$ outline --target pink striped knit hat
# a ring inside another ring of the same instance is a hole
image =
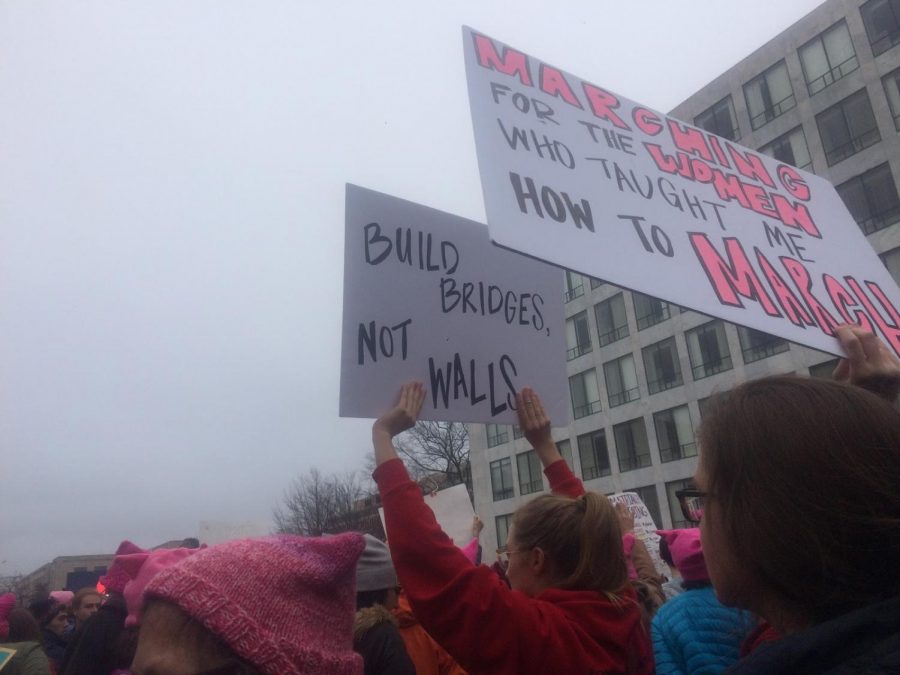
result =
[[[222,640],[240,657],[269,675],[332,673],[338,675],[357,675],[362,673],[362,658],[352,650],[352,629],[355,610],[356,580],[356,563],[365,546],[362,535],[346,533],[332,537],[308,538],[287,535],[232,541],[202,550],[158,574],[147,586],[145,595],[170,601]]]
[[[117,549],[113,561],[109,567],[106,574],[100,577],[99,582],[110,592],[122,593],[132,576],[127,573],[122,564],[120,557],[131,554],[150,553],[128,540],[123,540]]]

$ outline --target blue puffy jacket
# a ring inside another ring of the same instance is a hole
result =
[[[740,644],[749,631],[756,625],[756,618],[748,612],[726,607],[718,601],[713,588],[711,586],[687,591],[665,603],[654,616],[651,627],[657,675],[692,675],[720,673],[739,659]]]

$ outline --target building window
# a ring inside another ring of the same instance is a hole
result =
[[[569,378],[570,390],[574,419],[578,419],[601,411],[600,397],[595,369],[592,368]]]
[[[630,421],[613,426],[616,449],[620,472],[625,472],[652,465],[650,451],[643,418],[637,418]]]
[[[689,522],[683,519],[682,512],[679,501],[676,496],[676,492],[681,490],[695,488],[691,478],[685,478],[685,479],[668,482],[665,485],[672,522],[672,529],[678,529],[696,527],[696,523]]]
[[[900,0],[870,0],[861,6],[860,10],[874,57],[878,56],[900,42]]]
[[[759,151],[772,157],[782,162],[803,170],[812,170],[812,163],[805,137],[802,127],[797,127],[760,148]]]
[[[896,129],[900,132],[900,69],[897,69],[883,78],[883,84]]]
[[[742,352],[742,357],[745,364],[751,363],[789,350],[789,344],[786,340],[755,329],[738,326],[738,334]]]
[[[620,293],[594,306],[598,335],[598,344],[602,347],[619,340],[629,335],[628,325],[625,310],[624,295]]]
[[[649,393],[653,394],[679,386],[683,384],[681,369],[674,337],[672,337],[644,348],[642,352]]]
[[[655,484],[637,488],[633,490],[640,498],[649,512],[657,528],[661,528],[662,524],[661,513]]]
[[[838,357],[809,367],[809,371],[810,375],[815,378],[827,380],[831,380],[834,369],[835,369],[840,361]]]
[[[541,491],[543,488],[541,463],[535,451],[530,451],[517,455],[517,468],[521,495],[529,494]]]
[[[789,110],[795,107],[796,103],[785,62],[781,61],[768,69],[763,73],[744,85],[744,92],[750,118],[752,129],[757,129]]]
[[[661,462],[668,462],[698,455],[690,414],[687,406],[680,406],[672,409],[662,411],[654,414],[654,422],[660,454]]]
[[[497,501],[510,498],[514,496],[514,492],[511,465],[511,461],[509,457],[490,462],[490,467],[493,501]]]
[[[814,95],[858,68],[858,62],[846,22],[842,20],[834,25],[800,48],[799,55],[809,94]]]
[[[817,115],[816,120],[826,157],[827,165],[831,166],[851,156],[876,143],[881,139],[866,90],[862,89]]]
[[[506,550],[509,530],[512,522],[513,514],[506,514],[495,517],[495,523],[497,538],[497,547]]]
[[[524,434],[520,426],[518,425],[513,425],[512,430],[513,438],[518,439],[522,438]]]
[[[732,100],[730,94],[694,118],[694,125],[716,135],[732,140],[739,138],[740,134]]]
[[[605,435],[605,431],[601,429],[590,433],[578,436],[577,439],[583,479],[587,480],[610,475],[611,471]]]
[[[884,163],[840,185],[836,188],[852,216],[859,225],[864,234],[868,235],[900,221],[900,198],[888,163]]]
[[[604,373],[610,408],[641,398],[635,370],[633,357],[629,354],[618,359],[604,364]]]
[[[667,302],[639,293],[635,292],[632,295],[635,312],[637,328],[640,331],[665,320],[670,317],[670,308]]]
[[[695,381],[724,371],[730,370],[733,366],[723,324],[719,321],[712,321],[685,333],[692,370],[692,376]]]
[[[583,311],[566,320],[567,360],[572,360],[584,354],[589,353],[592,349],[591,340],[586,311]]]
[[[606,282],[603,280],[591,277],[590,280],[590,286],[592,290],[604,285]]]
[[[577,273],[570,270],[566,270],[565,275],[565,283],[564,302],[568,303],[584,294],[584,286],[583,277]]]
[[[574,464],[570,440],[566,439],[561,441],[556,444],[557,448],[570,470],[574,471]]]
[[[900,248],[895,248],[880,255],[882,261],[897,284],[900,285]]]
[[[508,442],[509,438],[508,430],[505,425],[490,424],[486,424],[487,446],[489,448],[498,446]]]
[[[700,415],[701,419],[705,418],[708,408],[710,402],[712,397],[708,396],[697,401]]]

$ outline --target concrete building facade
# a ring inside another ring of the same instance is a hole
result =
[[[660,527],[684,527],[675,492],[689,485],[698,459],[694,434],[708,396],[747,379],[780,372],[828,377],[836,361],[832,356],[570,272],[565,274],[567,361],[573,420],[566,428],[553,428],[553,436],[567,462],[589,489],[605,493],[638,491]],[[900,0],[829,0],[674,108],[669,114],[830,180],[882,261],[900,284],[900,201],[897,190],[900,158]],[[504,545],[512,514],[521,503],[549,489],[538,459],[514,426],[469,425],[475,510],[487,525],[481,539],[489,561],[495,547]]]

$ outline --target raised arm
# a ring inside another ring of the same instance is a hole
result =
[[[541,642],[522,638],[548,629],[549,621],[524,594],[511,591],[489,567],[473,565],[442,530],[429,507],[425,503],[419,486],[411,480],[393,447],[392,437],[414,425],[424,399],[424,387],[417,382],[403,386],[398,404],[373,424],[373,441],[376,463],[374,477],[381,495],[389,546],[399,580],[405,590],[415,615],[429,634],[467,670],[483,672],[515,672],[541,656]]]
[[[525,437],[533,447],[541,461],[553,492],[576,498],[584,494],[585,490],[582,481],[574,475],[564,461],[551,435],[551,422],[537,393],[529,387],[524,387],[516,395],[519,423]]]

